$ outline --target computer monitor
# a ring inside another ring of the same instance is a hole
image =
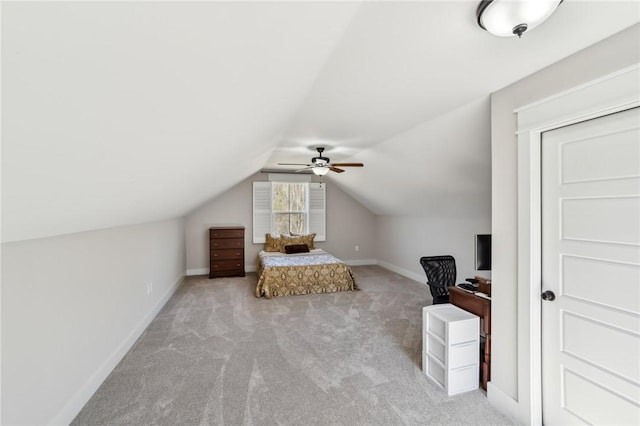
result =
[[[477,234],[475,237],[475,247],[476,271],[491,271],[491,234]]]

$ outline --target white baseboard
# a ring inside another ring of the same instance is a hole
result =
[[[375,259],[360,259],[358,260],[348,260],[344,262],[352,266],[377,265],[379,262]],[[186,270],[186,276],[209,275],[209,268],[193,268]],[[257,265],[253,264],[254,265],[245,265],[245,272],[257,272]]]
[[[528,422],[523,422],[520,408],[518,402],[499,388],[494,385],[490,382],[487,383],[487,398],[490,404],[503,414],[508,416],[520,424],[527,424]]]
[[[426,285],[426,275],[420,275],[403,268],[397,266],[392,264],[385,261],[378,261],[378,265],[393,272],[397,273],[408,278]]]
[[[186,274],[187,276],[204,275],[208,275],[209,273],[209,268],[195,268],[191,269],[187,269]]]
[[[357,266],[378,265],[384,268],[392,271],[418,282],[425,284],[426,282],[426,277],[412,272],[403,268],[398,267],[385,261],[379,261],[376,259],[357,259],[353,260],[347,260],[344,262],[351,266]],[[209,274],[209,268],[193,268],[191,269],[187,269],[186,274],[188,276],[205,275]],[[257,272],[257,265],[245,265],[245,272]]]
[[[359,259],[355,260],[347,260],[344,262],[351,266],[359,266],[374,265],[378,265],[378,261],[375,259]]]
[[[175,292],[186,277],[180,276],[156,304],[133,329],[129,335],[124,340],[115,350],[97,369],[89,378],[85,384],[70,399],[49,424],[56,425],[66,425],[70,424],[80,411],[126,354]]]
[[[209,268],[194,268],[190,269],[187,269],[186,273],[186,277],[187,276],[208,275],[210,271],[209,272]],[[256,265],[245,265],[245,272],[254,272],[258,269]]]

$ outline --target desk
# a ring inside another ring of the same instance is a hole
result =
[[[486,390],[488,381],[490,380],[490,374],[491,322],[491,301],[456,287],[449,287],[450,303],[476,315],[482,318],[483,322],[481,326],[482,330],[485,334],[485,344],[484,359],[481,366],[482,372],[482,388]]]

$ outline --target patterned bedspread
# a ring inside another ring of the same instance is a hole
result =
[[[270,298],[274,296],[297,295],[354,290],[358,290],[350,267],[340,259],[320,249],[315,249],[308,253],[286,254],[260,251],[258,262],[258,282],[256,288],[256,297],[263,297]]]

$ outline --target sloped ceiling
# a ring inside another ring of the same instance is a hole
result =
[[[314,146],[326,146],[333,161],[363,160],[367,167],[329,178],[377,214],[438,215],[468,215],[460,200],[489,209],[490,187],[489,93],[640,21],[639,2],[565,1],[549,21],[520,40],[492,37],[475,24],[477,1],[415,2],[88,2],[2,3],[2,241],[14,241],[179,217],[217,196],[260,169],[281,162],[308,162]]]

